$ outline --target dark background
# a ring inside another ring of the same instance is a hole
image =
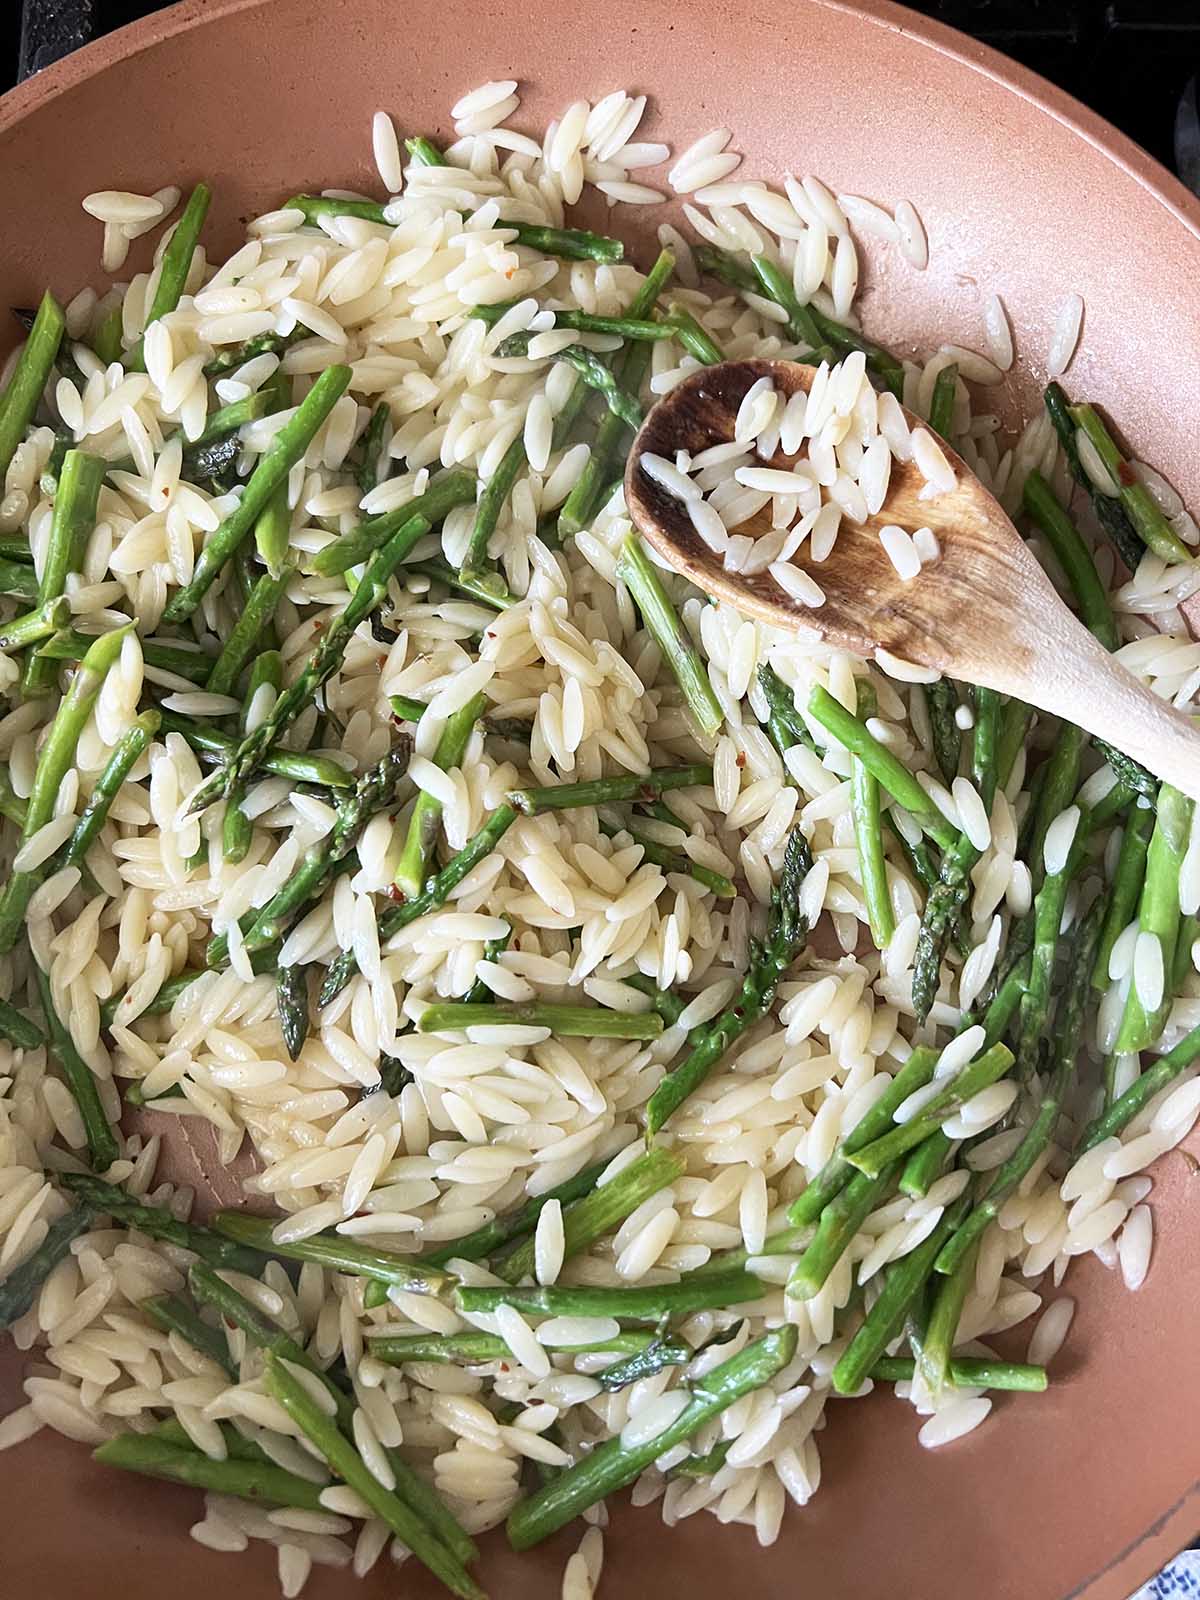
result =
[[[1200,68],[1200,0],[924,0],[910,0],[915,9],[966,31],[1028,65],[1094,108],[1184,177],[1200,193],[1200,131],[1196,123],[1194,76]],[[8,19],[0,24],[0,90],[79,44],[159,8],[152,0],[17,0],[15,7],[0,4]]]

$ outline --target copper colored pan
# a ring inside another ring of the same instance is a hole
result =
[[[980,341],[980,287],[1001,291],[1018,332],[1019,360],[1006,403],[1033,406],[1057,308],[1071,289],[1084,294],[1088,319],[1071,386],[1112,407],[1139,453],[1156,461],[1195,509],[1200,499],[1193,382],[1200,365],[1200,205],[1135,146],[1038,78],[960,36],[882,1],[691,0],[687,7],[623,0],[559,8],[511,0],[191,0],[68,58],[0,102],[0,210],[5,222],[0,305],[28,304],[45,283],[63,297],[98,277],[99,229],[77,207],[83,193],[112,186],[147,191],[204,177],[215,189],[209,251],[234,244],[240,218],[306,185],[371,187],[369,113],[385,106],[405,132],[444,134],[455,94],[489,77],[523,81],[523,122],[537,130],[569,100],[626,85],[652,94],[652,136],[680,147],[718,122],[733,128],[749,176],[814,171],[844,190],[915,203],[930,232],[931,268],[916,274],[891,256],[870,261],[861,305],[868,329],[898,347]],[[1069,1275],[1081,1308],[1050,1393],[1001,1401],[984,1429],[931,1455],[916,1446],[913,1413],[887,1396],[834,1406],[822,1444],[824,1485],[808,1509],[789,1511],[779,1544],[760,1552],[750,1532],[700,1515],[669,1534],[653,1512],[614,1507],[603,1594],[708,1600],[740,1593],[826,1600],[1121,1600],[1200,1530],[1200,1392],[1195,1335],[1200,1293],[1196,1179],[1178,1151],[1159,1164],[1154,1199],[1158,1243],[1146,1288],[1129,1297],[1094,1260]],[[267,1549],[236,1559],[207,1552],[186,1537],[201,1508],[191,1492],[99,1472],[82,1447],[45,1435],[0,1458],[0,1596],[61,1600],[206,1600],[222,1584],[253,1600],[278,1593]],[[535,1554],[513,1558],[498,1535],[487,1540],[484,1578],[496,1598],[554,1596],[577,1533],[570,1530]],[[346,1574],[316,1569],[305,1596],[433,1596],[435,1587],[410,1563],[399,1574],[385,1560],[362,1586]],[[21,1364],[8,1351],[0,1368],[0,1411],[14,1403]],[[660,215],[625,207],[625,231],[647,236]]]

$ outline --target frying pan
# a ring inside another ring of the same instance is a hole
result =
[[[1154,460],[1194,507],[1200,498],[1192,381],[1199,362],[1200,206],[1144,153],[1066,96],[982,46],[882,0],[690,0],[686,8],[628,0],[581,0],[568,10],[506,0],[189,0],[63,60],[0,101],[1,305],[28,304],[45,284],[64,297],[98,277],[99,231],[77,205],[89,190],[210,181],[216,196],[206,238],[211,254],[233,247],[243,218],[304,186],[376,187],[369,142],[370,113],[384,106],[404,131],[446,135],[452,99],[488,77],[522,80],[521,125],[537,131],[570,100],[625,86],[653,96],[644,136],[682,147],[717,123],[732,127],[749,176],[815,171],[839,189],[916,205],[929,231],[932,263],[924,274],[868,250],[860,307],[868,330],[901,350],[981,340],[981,294],[998,289],[1017,329],[1020,359],[1000,402],[1012,413],[1035,406],[1057,308],[1072,289],[1084,294],[1088,318],[1069,383],[1111,409],[1139,455]],[[1131,1297],[1091,1258],[1067,1277],[1080,1308],[1048,1394],[1001,1400],[984,1429],[936,1453],[919,1449],[912,1410],[885,1394],[833,1405],[821,1445],[824,1485],[807,1509],[789,1509],[779,1543],[762,1552],[750,1532],[701,1515],[668,1532],[655,1511],[613,1506],[602,1592],[610,1596],[820,1596],[822,1600],[1121,1600],[1200,1530],[1200,1373],[1194,1356],[1200,1258],[1194,1239],[1198,1183],[1177,1151],[1154,1172],[1157,1242],[1147,1286]],[[186,1538],[200,1505],[192,1492],[101,1472],[83,1448],[46,1434],[0,1458],[0,1591],[7,1596],[201,1600],[228,1581],[248,1600],[277,1594],[271,1551],[217,1556]],[[497,1600],[554,1596],[579,1531],[572,1529],[518,1560],[495,1534],[486,1541],[482,1575]],[[385,1559],[359,1587],[347,1573],[315,1568],[306,1600],[440,1593],[412,1562],[399,1575]],[[180,1176],[231,1184],[203,1150],[175,1152]],[[626,207],[618,225],[648,252],[660,213]],[[21,1362],[9,1350],[0,1364],[0,1408],[16,1403]]]

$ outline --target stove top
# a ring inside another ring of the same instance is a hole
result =
[[[1179,174],[1200,194],[1200,124],[1197,120],[1195,79],[1200,67],[1200,9],[1195,0],[969,0],[914,0],[914,8],[960,29],[1028,65],[1096,110]],[[0,30],[14,30],[0,59],[0,90],[95,37],[161,8],[144,0],[19,0]]]

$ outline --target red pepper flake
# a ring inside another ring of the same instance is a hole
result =
[[[388,886],[386,890],[387,897],[394,902],[400,904],[404,903],[406,899],[405,895],[399,887],[393,883]]]
[[[746,756],[744,752],[737,754],[735,761],[736,766],[740,769],[744,769],[746,762]]]
[[[1136,474],[1130,464],[1123,459],[1119,464],[1117,473],[1120,483],[1126,487],[1133,486],[1138,481]]]
[[[312,623],[313,632],[316,633],[323,631],[327,625],[323,621],[318,619]]]

